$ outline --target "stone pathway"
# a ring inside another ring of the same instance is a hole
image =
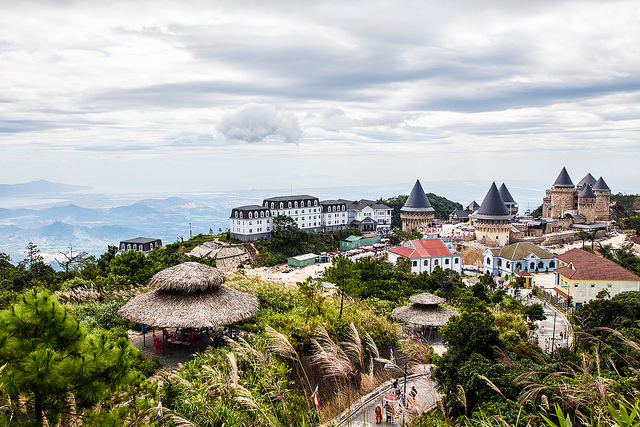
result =
[[[337,427],[362,427],[375,426],[375,408],[378,404],[383,408],[383,398],[388,395],[393,395],[394,390],[392,386],[393,381],[389,381],[368,395],[353,403],[349,409],[326,425]],[[420,365],[418,373],[408,376],[406,387],[408,395],[412,387],[415,387],[417,391],[417,396],[415,400],[415,406],[410,406],[405,415],[405,422],[409,422],[414,416],[421,413],[434,406],[438,398],[435,389],[435,382],[429,378],[428,369],[425,365]],[[383,420],[380,426],[402,425],[402,416],[387,422],[383,409]],[[398,387],[404,391],[404,378],[398,378]]]

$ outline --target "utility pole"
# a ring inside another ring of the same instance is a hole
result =
[[[557,312],[558,311],[554,310],[554,322],[552,340],[552,353],[553,353],[555,346],[555,338],[556,324]]]

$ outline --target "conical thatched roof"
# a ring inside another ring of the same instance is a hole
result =
[[[424,326],[439,327],[444,326],[451,317],[458,314],[458,313],[445,307],[437,305],[430,305],[412,304],[407,306],[395,308],[391,314],[391,318],[399,322],[408,323]]]
[[[159,288],[131,299],[117,312],[120,316],[141,324],[163,327],[194,328],[215,327],[234,323],[256,315],[258,308],[258,299],[254,296],[222,286],[225,280],[224,274],[217,269],[200,263],[187,262],[164,270],[154,275],[149,284],[160,287]]]
[[[153,276],[150,281],[150,286],[156,286],[160,289],[170,291],[177,291],[185,293],[190,293],[203,291],[220,287],[225,282],[225,275],[218,269],[200,263],[192,262],[186,262],[161,271]]]
[[[192,293],[186,293],[157,289],[148,293],[137,296],[125,304],[118,312],[120,316],[141,324],[162,327],[191,328],[216,327],[231,324],[253,316],[257,313],[259,301],[255,296],[231,289],[225,286],[220,286],[215,289]]]
[[[430,293],[422,293],[415,295],[411,296],[409,299],[412,303],[425,305],[429,305],[440,304],[446,301],[445,299],[434,295]]]

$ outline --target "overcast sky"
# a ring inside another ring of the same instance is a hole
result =
[[[260,188],[320,187],[414,182],[419,177],[426,191],[438,192],[438,181],[528,180],[552,183],[564,165],[576,183],[588,172],[605,178],[615,192],[624,183],[640,182],[640,6],[638,1],[371,1],[57,1],[0,1],[0,183],[18,183],[39,179],[92,186],[105,191],[182,191]]]

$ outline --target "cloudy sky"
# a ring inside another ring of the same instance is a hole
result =
[[[0,1],[0,183],[16,183],[39,179],[92,186],[107,191],[181,191],[395,184],[421,179],[426,190],[438,192],[438,182],[531,180],[551,183],[565,165],[576,182],[588,172],[604,178],[614,190],[640,191],[627,185],[640,181],[640,7],[637,1],[372,1],[58,1]]]

